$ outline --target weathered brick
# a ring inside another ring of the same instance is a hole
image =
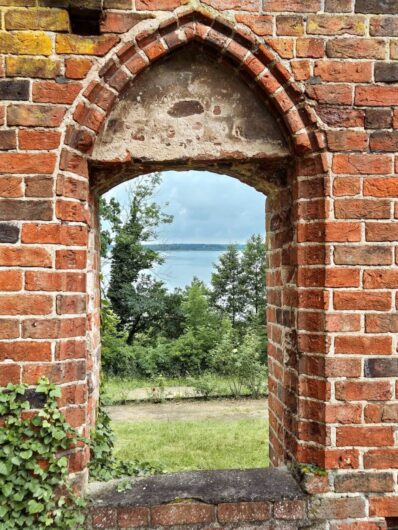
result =
[[[370,499],[370,507],[369,511],[371,516],[381,516],[393,518],[394,517],[398,517],[398,495],[392,496],[374,497]],[[398,13],[398,6],[395,12]]]
[[[26,80],[0,80],[0,99],[5,100],[11,100],[16,101],[29,100],[30,81]]]
[[[0,243],[15,243],[18,241],[20,233],[20,227],[16,225],[5,223],[0,223]]]
[[[58,127],[61,123],[66,111],[65,107],[61,107],[49,105],[39,105],[28,104],[24,105],[10,105],[7,109],[7,120],[9,125],[25,126],[30,127]]]
[[[4,19],[5,21],[5,30],[38,30],[62,32],[63,31],[69,31],[69,16],[67,10],[55,9],[32,8],[28,9],[13,9],[6,11]]]
[[[98,37],[88,37],[76,35],[65,35],[59,34],[56,38],[56,53],[63,54],[90,55],[103,56],[114,46],[119,42],[119,37],[109,35],[105,35]]]
[[[61,137],[61,133],[57,131],[42,130],[26,129],[20,129],[18,134],[19,144],[20,149],[25,150],[48,150],[57,149],[60,143]]]
[[[330,498],[326,497],[319,499],[314,499],[311,503],[309,510],[313,518],[330,520],[331,519],[346,519],[349,513],[351,518],[362,518],[366,516],[365,500],[361,497],[339,498]]]
[[[354,493],[359,492],[371,492],[375,493],[380,492],[382,493],[387,492],[394,491],[394,479],[392,473],[369,473],[364,472],[360,473],[349,473],[336,477],[335,482],[335,491],[343,493],[348,492]]]
[[[149,522],[150,512],[149,508],[145,507],[122,507],[124,508],[119,508],[117,518],[118,525],[120,529],[148,526]]]
[[[379,358],[375,358],[373,359],[365,359],[365,375],[368,377],[385,377],[387,378],[398,377],[398,358],[385,358],[387,359]]]
[[[360,16],[346,16],[342,15],[338,16],[334,15],[310,15],[307,20],[307,34],[330,35],[339,35],[343,34],[360,35],[365,35],[365,18]]]
[[[47,58],[27,57],[21,56],[11,56],[6,58],[6,74],[10,77],[25,77],[51,79],[55,78],[60,72],[61,65],[60,61]]]
[[[392,393],[391,384],[388,382],[380,382],[370,381],[366,382],[358,381],[340,381],[335,383],[336,393],[336,399],[344,401],[385,401],[391,399]],[[355,442],[351,445],[357,445]]]
[[[200,503],[188,503],[186,504],[172,504],[152,507],[151,512],[151,520],[153,525],[166,526],[172,526],[178,524],[186,524],[210,523],[214,521],[215,515],[213,506]]]
[[[372,38],[373,39],[345,38],[337,38],[327,41],[326,50],[328,57],[337,58],[372,59],[386,59],[386,44],[384,40]]]
[[[263,521],[268,520],[271,516],[271,507],[269,503],[263,502],[242,502],[240,503],[223,503],[218,506],[218,520],[222,523],[236,523],[242,521],[248,522],[257,521]]]
[[[46,315],[52,312],[53,305],[53,301],[52,297],[44,295],[32,295],[20,294],[14,295],[0,295],[0,315]],[[14,344],[10,345],[14,347]]]
[[[367,426],[361,427],[363,426],[341,426],[336,429],[336,442],[337,446],[356,446],[375,447],[392,446],[394,443],[394,431],[392,427]]]
[[[398,6],[394,0],[384,0],[381,2],[378,0],[356,0],[355,8],[355,12],[360,13],[383,14],[398,14]]]
[[[91,68],[93,63],[90,59],[84,58],[74,58],[73,57],[65,59],[65,76],[70,79],[84,79]]]
[[[362,246],[355,246],[345,245],[336,247],[334,251],[334,259],[336,264],[341,265],[392,265],[392,257],[391,248],[387,246],[374,246],[368,245]]]
[[[82,86],[80,83],[71,82],[67,83],[58,83],[51,81],[39,81],[33,82],[32,89],[32,100],[35,102],[44,103],[67,104],[72,104],[81,90]]]
[[[0,31],[0,53],[22,55],[42,55],[47,56],[51,55],[53,47],[51,36],[44,32],[34,31],[22,31],[8,32]]]

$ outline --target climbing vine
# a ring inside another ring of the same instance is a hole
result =
[[[84,521],[82,510],[85,502],[74,493],[68,481],[68,460],[63,454],[78,442],[77,432],[71,428],[58,408],[57,399],[60,395],[60,389],[49,383],[47,379],[42,378],[33,392],[25,385],[16,385],[10,384],[4,388],[0,388],[0,526],[1,530],[28,529],[42,530],[47,529],[67,530],[80,528]],[[31,405],[26,397],[34,395],[42,404],[42,408],[36,413],[30,414]]]

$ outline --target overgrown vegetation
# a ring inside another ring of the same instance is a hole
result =
[[[35,530],[54,529],[67,530],[79,528],[84,521],[82,510],[84,503],[82,499],[75,495],[68,481],[68,462],[64,452],[74,448],[78,440],[77,433],[71,428],[58,408],[57,400],[60,396],[60,389],[51,384],[45,379],[41,379],[35,391],[43,403],[43,408],[34,415],[28,414],[31,407],[27,398],[28,386],[10,384],[5,388],[0,388],[0,416],[2,420],[0,431],[0,526],[1,530],[26,529],[30,528]]]
[[[231,393],[236,396],[247,390],[254,398],[264,391],[266,376],[265,295],[265,245],[261,236],[255,235],[250,238],[241,252],[231,244],[215,266],[210,288],[195,278],[189,286],[169,292],[164,283],[150,275],[150,269],[163,261],[162,255],[146,244],[156,240],[158,227],[173,220],[153,198],[160,183],[160,175],[154,174],[138,180],[131,191],[129,204],[124,213],[116,200],[101,200],[103,255],[110,260],[110,280],[103,299],[102,344],[102,366],[106,376],[125,378],[142,378],[152,380],[162,377],[191,377],[203,388],[205,396],[211,397],[211,374],[229,377]]]

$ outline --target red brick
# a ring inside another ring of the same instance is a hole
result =
[[[364,271],[364,287],[368,289],[389,288],[398,288],[398,270],[378,269],[380,270]]]
[[[87,242],[87,228],[84,226],[73,226],[54,224],[23,224],[22,233],[22,243],[36,243],[57,244],[79,246],[84,246]]]
[[[47,362],[51,361],[51,343],[47,342],[42,342],[25,341],[21,342],[0,342],[0,361],[11,360],[19,362],[21,361],[32,362]]]
[[[392,337],[380,337],[376,336],[370,337],[346,336],[339,336],[335,337],[335,354],[349,354],[372,355],[388,355],[392,354]]]
[[[56,269],[84,269],[86,266],[87,252],[82,250],[60,250],[56,252]]]
[[[56,300],[57,314],[74,314],[85,313],[86,309],[86,301],[85,296],[77,295],[58,295]]]
[[[389,449],[380,449],[367,451],[364,455],[364,465],[365,469],[398,469],[398,449]]]
[[[398,241],[398,224],[391,221],[384,223],[372,223],[370,222],[365,224],[366,232],[366,241]]]
[[[53,180],[51,176],[40,176],[25,177],[25,197],[42,197],[44,198],[53,196]]]
[[[361,106],[387,106],[398,105],[398,87],[383,86],[377,85],[363,86],[356,87],[355,98],[355,104]]]
[[[103,529],[109,526],[111,527],[115,527],[117,523],[117,510],[114,508],[108,508],[106,507],[102,508],[97,506],[91,510],[90,509],[91,515],[91,523],[94,529]]]
[[[327,404],[326,407],[325,418],[325,422],[329,423],[350,424],[358,424],[362,423],[362,405],[349,403],[333,405],[335,404]]]
[[[304,3],[300,0],[264,0],[264,4],[263,9],[267,11],[271,11],[282,12],[286,11],[291,12],[296,12],[300,13],[305,12],[316,12],[320,10],[321,6],[320,0],[309,0]]]
[[[359,453],[357,449],[330,449],[326,451],[324,464],[327,469],[354,469],[358,468],[359,464]]]
[[[85,340],[81,341],[75,340],[70,340],[66,341],[62,341],[57,343],[56,348],[56,359],[61,361],[75,359],[85,359],[87,354],[86,349],[86,344]]]
[[[19,320],[0,318],[0,339],[9,339],[18,338],[20,334],[19,331]],[[1,369],[0,372],[1,375]]]
[[[316,61],[314,68],[314,75],[318,77],[323,81],[332,82],[342,82],[359,83],[370,82],[372,79],[372,64],[369,62],[355,62],[333,61],[328,61]]]
[[[351,105],[353,100],[353,93],[352,86],[347,84],[331,84],[310,85],[306,87],[308,96],[321,104],[326,103],[332,105]]]
[[[391,399],[392,395],[391,386],[388,381],[367,381],[363,382],[359,381],[340,381],[335,383],[336,389],[336,399],[351,401],[361,401],[365,400],[372,401],[383,401]]]
[[[84,79],[91,68],[93,62],[89,59],[83,58],[76,58],[73,57],[65,59],[65,76],[70,79]]]
[[[143,507],[121,507],[118,511],[117,519],[119,528],[131,528],[148,526],[149,524],[150,511],[149,508]]]
[[[382,197],[396,197],[398,194],[398,188],[397,177],[383,178],[374,178],[369,177],[364,179],[364,187],[363,192],[365,196]]]
[[[366,321],[365,329],[367,333],[398,333],[398,313],[391,314],[387,313],[385,314],[374,314],[366,315]]]
[[[365,422],[368,423],[398,423],[398,404],[385,404],[381,405],[377,404],[369,404],[365,406],[364,414]]]
[[[168,526],[188,524],[192,525],[202,523],[210,523],[214,521],[215,515],[213,506],[200,503],[188,503],[186,504],[172,504],[152,507],[151,512],[151,521],[153,526]]]
[[[269,503],[263,502],[242,502],[238,503],[223,503],[218,506],[218,520],[222,523],[235,523],[243,521],[245,522],[262,521],[270,519],[271,515],[271,507]]]
[[[372,446],[376,447],[391,446],[394,444],[394,431],[392,427],[375,427],[371,426],[361,427],[353,427],[343,426],[336,429],[336,440],[337,446],[366,446],[364,447]]]
[[[22,289],[22,275],[21,271],[14,270],[8,271],[0,271],[0,291],[18,291]]]
[[[362,151],[366,150],[368,143],[368,137],[367,133],[359,131],[353,131],[349,130],[345,131],[338,130],[340,131],[329,131],[327,134],[327,140],[328,146],[331,151]]]
[[[314,499],[311,504],[309,510],[313,517],[319,519],[324,519],[328,520],[335,519],[346,519],[348,514],[352,518],[362,518],[366,517],[366,511],[365,500],[361,497],[338,498],[324,497],[325,498]]]
[[[335,247],[334,256],[334,262],[339,265],[392,265],[392,249],[386,246],[368,245],[355,246],[353,245],[346,245]]]
[[[326,359],[325,374],[328,377],[359,377],[362,372],[362,367],[360,358],[355,359],[345,358],[336,358],[330,357]]]
[[[60,143],[61,133],[57,131],[37,130],[21,129],[18,134],[19,142],[19,148],[23,150],[48,150],[57,149]]]
[[[390,218],[390,202],[386,200],[358,199],[343,199],[341,200],[335,200],[335,216],[339,219],[386,219]]]
[[[72,104],[81,90],[82,86],[80,83],[68,82],[70,83],[59,83],[52,81],[35,81],[32,86],[32,97],[34,102],[45,103],[68,104]]]
[[[384,40],[378,39],[342,38],[337,38],[328,41],[326,49],[328,57],[337,58],[372,59],[384,59],[386,56],[386,45]]]
[[[56,212],[57,218],[64,221],[85,222],[87,218],[88,213],[85,209],[84,204],[76,201],[68,201],[58,200],[56,204]]]
[[[4,173],[21,174],[41,173],[44,174],[52,174],[55,168],[56,158],[54,154],[50,153],[42,153],[38,154],[26,153],[15,153],[11,154],[7,153],[0,153],[0,171]]]
[[[237,22],[247,25],[253,32],[260,36],[272,35],[273,31],[273,22],[272,24],[273,17],[269,15],[254,15],[240,14],[236,14],[235,18]]]
[[[1,247],[0,260],[0,266],[15,266],[38,267],[51,267],[51,256],[45,249],[37,247],[6,247]]]
[[[17,295],[4,295],[0,296],[0,315],[46,315],[52,312],[53,305],[53,301],[52,297],[44,295],[31,295],[19,294]]]
[[[20,383],[21,373],[21,369],[20,365],[7,363],[0,365],[0,386],[5,386],[9,384],[16,384]],[[1,320],[0,323],[1,325]]]
[[[289,520],[297,520],[305,518],[305,501],[299,500],[283,500],[275,502],[274,507],[274,517],[278,519]]]
[[[23,196],[22,182],[22,178],[13,176],[0,176],[0,197],[7,198],[17,198]]]
[[[360,194],[361,184],[361,179],[358,177],[336,177],[333,181],[333,192],[335,196],[354,196]]]
[[[30,291],[60,291],[81,292],[85,292],[86,288],[86,279],[84,273],[45,272],[28,271],[26,274],[26,289]]]
[[[394,496],[372,497],[369,500],[370,503],[369,512],[371,516],[388,517],[398,517],[398,495]]]

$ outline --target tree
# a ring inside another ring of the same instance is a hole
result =
[[[265,322],[266,290],[265,285],[266,260],[265,257],[265,243],[263,239],[260,235],[252,235],[246,243],[241,260],[242,273],[241,280],[242,295],[245,301],[245,311],[249,320],[255,320]]]
[[[114,235],[119,232],[122,224],[121,217],[121,208],[119,202],[113,197],[108,201],[102,196],[99,201],[100,228],[101,248],[101,257],[103,258],[107,257],[112,244],[113,243]]]
[[[112,304],[113,309],[120,319],[121,324],[128,332],[127,343],[132,344],[136,333],[144,329],[159,310],[157,306],[156,297],[164,288],[162,283],[155,280],[143,271],[152,269],[156,264],[161,264],[164,260],[160,254],[144,244],[156,240],[158,227],[163,224],[172,222],[172,217],[162,211],[162,207],[153,200],[153,196],[161,181],[160,174],[153,174],[138,179],[130,190],[126,221],[114,225],[116,229],[111,252],[111,273],[108,296]]]
[[[215,266],[215,272],[213,272],[211,281],[212,287],[211,299],[215,306],[230,317],[233,327],[235,328],[244,311],[244,297],[242,289],[242,267],[238,249],[236,245],[229,245],[227,251],[220,256],[219,261]]]

